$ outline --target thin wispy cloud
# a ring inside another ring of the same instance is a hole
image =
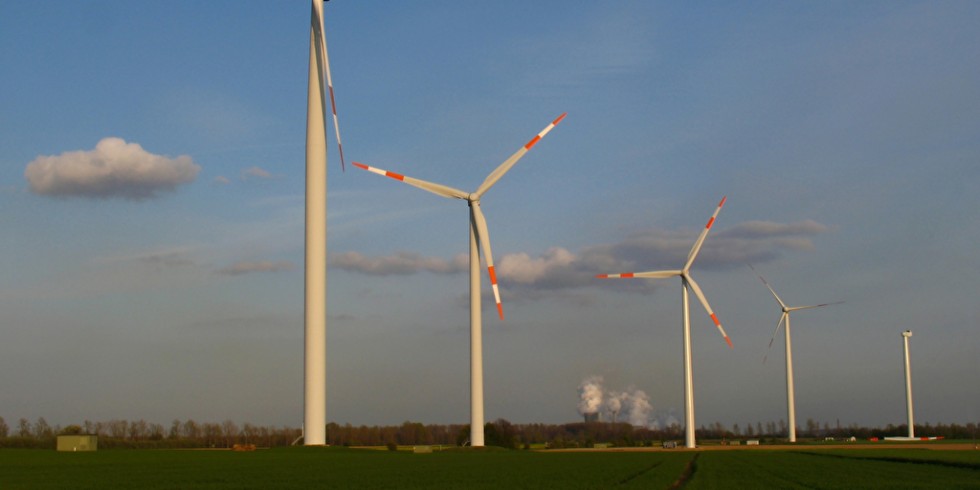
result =
[[[433,257],[425,257],[414,253],[400,252],[392,256],[384,257],[368,257],[357,252],[347,252],[342,254],[332,255],[327,263],[332,267],[353,272],[376,276],[407,275],[423,272],[442,274],[450,274],[468,271],[469,257],[463,254],[458,255],[450,260]]]
[[[262,179],[270,179],[274,176],[271,173],[257,166],[253,166],[246,169],[241,172],[241,180],[247,180],[255,178]]]
[[[197,263],[193,257],[194,247],[188,246],[173,246],[175,247],[159,248],[141,252],[98,257],[92,260],[97,264],[143,263],[157,266],[178,267],[194,265]]]
[[[240,261],[218,270],[215,272],[220,275],[236,276],[254,273],[268,273],[291,270],[294,265],[288,261]]]
[[[176,186],[194,181],[201,168],[189,156],[183,155],[173,158],[149,153],[136,143],[128,143],[121,138],[107,137],[98,142],[93,150],[68,151],[56,156],[39,156],[26,166],[25,175],[33,192],[40,195],[55,197],[116,198],[139,200],[154,198],[163,193],[176,191]]]

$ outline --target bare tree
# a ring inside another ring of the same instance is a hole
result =
[[[225,440],[225,447],[232,447],[236,443],[239,433],[239,429],[236,423],[230,419],[224,421],[221,426],[221,430],[224,436]]]
[[[145,420],[141,419],[137,421],[131,421],[129,425],[129,436],[130,440],[136,441],[140,441],[146,439],[149,431],[148,423]]]
[[[107,429],[110,436],[115,439],[124,439],[126,436],[128,425],[127,421],[123,420],[114,419],[107,422]]]
[[[43,417],[39,417],[34,425],[34,436],[37,440],[41,440],[46,439],[53,437],[53,430],[47,422]]]
[[[194,420],[188,419],[182,424],[181,429],[181,433],[184,438],[192,440],[196,442],[200,442],[201,434],[202,436],[201,428]]]

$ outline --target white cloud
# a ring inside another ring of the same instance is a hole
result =
[[[226,177],[222,176],[218,176],[213,179],[213,183],[215,184],[222,185],[226,185],[230,184],[230,180]]]
[[[69,151],[57,156],[39,156],[26,166],[25,175],[34,193],[55,197],[120,198],[139,200],[157,197],[161,192],[174,191],[177,186],[195,180],[200,168],[187,154],[172,158],[146,152],[138,143],[127,143],[122,138],[109,137],[102,139],[92,151]]]
[[[268,179],[272,178],[272,174],[265,170],[257,166],[253,166],[247,169],[246,169],[241,172],[241,178],[244,180],[248,180],[249,178],[253,178]]]
[[[680,231],[653,229],[631,235],[617,243],[594,245],[575,253],[561,247],[552,247],[537,258],[526,253],[508,254],[498,259],[496,270],[502,286],[506,291],[520,291],[523,298],[536,297],[542,294],[561,295],[563,291],[597,285],[596,274],[630,272],[678,268],[682,266],[700,230]],[[828,231],[828,227],[811,220],[790,223],[754,221],[744,222],[710,235],[700,252],[696,268],[720,269],[740,266],[748,262],[762,263],[770,261],[787,251],[808,250],[813,248],[812,236]],[[354,251],[331,256],[330,266],[375,276],[406,275],[424,271],[438,273],[462,273],[468,270],[468,256],[460,254],[450,261],[403,252],[388,257],[367,257]],[[657,281],[609,281],[604,287],[648,293],[657,286]]]
[[[540,258],[531,258],[527,253],[511,254],[502,258],[497,269],[501,275],[520,283],[534,283],[556,270],[566,268],[577,259],[574,254],[562,247],[552,247]]]
[[[288,261],[240,261],[216,271],[218,274],[235,276],[240,275],[258,272],[276,272],[285,270],[289,270],[293,268],[293,264]]]

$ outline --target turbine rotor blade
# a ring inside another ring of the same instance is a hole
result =
[[[524,156],[535,144],[552,130],[568,113],[563,113],[546,127],[527,143],[519,149],[493,171],[488,176],[485,180],[473,194],[478,199],[488,190]]]
[[[488,230],[485,218],[480,207],[479,201],[470,201],[471,213],[478,237],[480,241],[481,252],[486,262],[493,292],[499,316],[502,321],[504,318],[501,300],[491,250]]]
[[[768,356],[771,351],[772,346],[775,338],[783,323],[788,317],[788,313],[784,312],[781,315],[776,327],[770,340],[768,348],[763,360],[763,364],[765,364]]]
[[[635,273],[634,276],[638,278],[651,278],[656,279],[673,277],[682,275],[683,271],[679,270],[666,270],[662,271],[653,271],[647,272]]]
[[[792,307],[788,308],[788,311],[793,311],[809,309],[828,306],[833,305],[845,303],[842,301],[836,301],[838,302],[827,303],[815,305],[806,306]]]
[[[333,119],[339,154],[342,166],[342,171],[345,171],[345,162],[340,133],[339,128],[338,118],[330,69],[328,53],[325,33],[322,24],[320,25],[323,50],[322,51],[322,63],[325,69],[326,79],[332,111]]]
[[[469,194],[457,189],[447,186],[413,178],[375,167],[370,166],[357,162],[352,162],[354,166],[370,172],[404,182],[408,184],[438,195],[444,197],[468,200]]]
[[[776,293],[773,289],[761,274],[760,274],[753,268],[751,264],[748,264],[749,268],[756,272],[756,275],[769,290],[780,306],[784,309],[788,308],[786,305]]]
[[[325,80],[326,48],[324,33],[323,18],[323,7],[322,2],[312,1],[311,28],[311,41],[315,49],[316,55],[316,69],[318,80],[319,96],[321,108],[322,121],[324,132],[327,125],[326,114]]]
[[[681,275],[687,287],[688,285],[698,298],[730,348],[734,348],[732,342],[722,326],[720,321],[711,308],[706,298],[701,289],[691,276],[685,273]]]
[[[683,269],[685,271],[689,270],[692,264],[700,250],[706,237],[724,204],[728,196],[724,196],[718,205],[716,209],[708,221],[695,243],[690,252],[686,263]]]
[[[600,274],[595,277],[597,278],[604,279],[627,278],[651,278],[655,279],[662,278],[667,278],[681,275],[683,271],[677,270],[668,270],[664,271],[656,271],[632,273],[606,274]]]

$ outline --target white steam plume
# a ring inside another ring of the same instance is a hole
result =
[[[608,416],[608,420],[615,422],[622,420],[627,421],[634,426],[653,428],[667,427],[677,423],[676,417],[673,417],[672,412],[666,413],[661,410],[655,413],[649,396],[642,390],[631,387],[622,392],[616,391],[603,392],[602,384],[604,380],[601,376],[594,375],[584,379],[579,387],[580,401],[578,407],[579,413],[583,415],[602,412]]]
[[[602,405],[603,397],[602,386],[603,378],[600,376],[591,376],[584,379],[580,385],[579,389],[580,399],[578,406],[579,413],[583,415],[594,413],[598,413]]]
[[[652,410],[652,405],[650,404],[648,395],[643,390],[635,390],[628,398],[627,405],[629,421],[631,425],[637,426],[650,427],[650,414]]]

